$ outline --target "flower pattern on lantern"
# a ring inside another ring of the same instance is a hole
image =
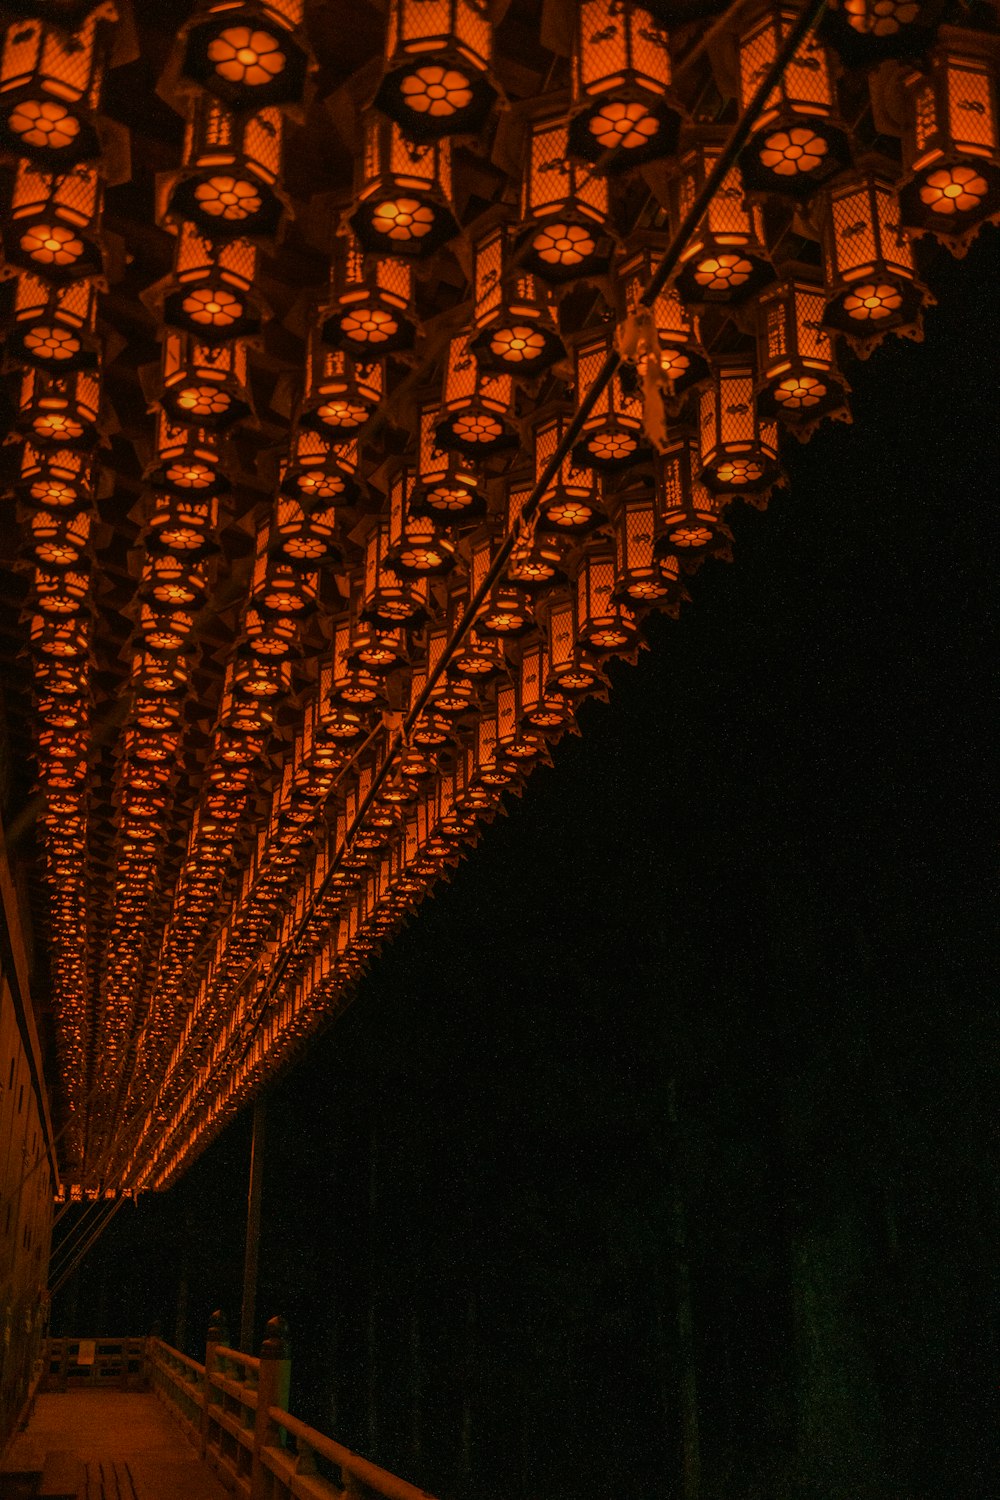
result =
[[[574,44],[574,109],[568,142],[572,151],[601,171],[618,172],[671,154],[675,150],[681,118],[670,96],[671,68],[667,35],[637,0],[582,0],[577,8]]]
[[[272,237],[277,232],[286,204],[278,186],[284,123],[280,110],[270,107],[249,115],[232,115],[214,100],[202,96],[195,104],[186,133],[183,165],[167,192],[165,212],[176,221],[190,223],[211,241]]]
[[[325,342],[361,361],[370,361],[411,348],[416,337],[412,306],[413,288],[413,270],[405,261],[366,255],[356,236],[347,233],[345,252],[335,277],[335,295],[321,325],[321,336]]]
[[[475,469],[471,463],[460,454],[438,447],[435,435],[441,419],[440,407],[435,405],[422,407],[420,415],[417,479],[410,497],[410,513],[415,517],[429,516],[447,527],[479,517],[485,509],[485,500],[478,487]]]
[[[98,102],[110,31],[108,23],[118,18],[112,2],[96,3],[70,32],[41,18],[24,18],[6,28],[0,48],[0,135],[15,153],[53,167],[87,161],[98,154],[99,144],[93,121]]]
[[[101,179],[96,167],[82,165],[56,172],[46,170],[30,161],[19,161],[8,213],[4,223],[4,251],[9,262],[34,273],[44,281],[58,286],[101,275],[103,258],[98,234],[103,198]]]
[[[163,373],[162,408],[167,421],[210,431],[225,430],[248,415],[251,409],[246,380],[246,347],[239,342],[222,344],[206,343],[184,334],[168,333],[164,342],[162,369]]]
[[[429,514],[414,514],[411,501],[413,478],[407,466],[401,465],[393,475],[389,487],[389,527],[387,565],[401,577],[443,577],[454,568],[456,561],[455,546]]]
[[[644,435],[642,401],[637,392],[628,388],[619,376],[606,385],[598,397],[592,412],[585,420],[582,434],[573,450],[573,458],[578,465],[603,473],[615,473],[627,469],[650,458],[650,449]],[[575,386],[580,398],[586,394],[613,349],[611,331],[606,328],[580,337],[574,346]]]
[[[639,642],[639,628],[632,609],[616,592],[615,553],[604,544],[590,544],[581,558],[575,589],[577,639],[584,649],[599,657],[630,652]]]
[[[92,283],[84,281],[53,287],[37,276],[23,273],[16,281],[13,313],[7,336],[7,356],[55,372],[95,366],[98,360],[98,347],[92,335],[96,313],[96,293]]]
[[[740,304],[775,278],[764,247],[764,229],[760,206],[747,202],[739,168],[733,167],[726,174],[699,225],[681,255],[676,285],[683,304],[696,307],[707,304]],[[674,222],[680,224],[722,151],[713,139],[698,145],[683,157],[674,195]]]
[[[547,293],[537,285],[535,277],[518,269],[514,259],[510,230],[505,223],[493,227],[475,241],[473,283],[475,299],[474,322],[475,330],[470,346],[477,361],[484,370],[527,379],[535,378],[565,356],[565,348],[556,328]]]
[[[974,35],[966,33],[961,42],[940,47],[931,59],[928,72],[910,72],[905,80],[909,110],[903,149],[907,174],[898,188],[902,225],[912,235],[932,234],[956,255],[963,255],[983,224],[1000,222],[1000,137],[998,133],[996,83],[988,54],[976,52]]]
[[[403,578],[392,567],[389,559],[390,543],[390,529],[388,520],[378,520],[369,530],[365,539],[364,578],[361,618],[385,630],[394,630],[401,626],[417,628],[427,616],[428,593],[426,581],[416,578]]]
[[[522,266],[542,280],[556,286],[605,271],[609,265],[612,247],[608,187],[605,178],[570,157],[569,127],[565,117],[545,115],[533,121],[522,191],[522,223],[517,252]]]
[[[831,0],[820,19],[819,30],[831,44],[847,67],[871,67],[889,58],[912,58],[920,56],[927,48],[938,20],[945,8],[945,0]]]
[[[257,272],[257,248],[245,238],[217,243],[191,223],[184,222],[180,226],[170,289],[163,298],[163,315],[166,324],[195,336],[204,344],[255,335],[260,329],[260,310],[251,295]]]
[[[539,530],[567,536],[585,535],[603,523],[605,517],[593,474],[580,466],[574,452],[563,459],[554,475],[548,480],[539,505],[537,524]],[[559,412],[538,422],[534,432],[535,483],[541,483],[553,458],[570,419],[566,412]]]
[[[361,164],[362,177],[357,194],[357,205],[349,220],[363,252],[407,259],[424,259],[458,234],[458,227],[450,202],[451,180],[450,146],[448,140],[419,144],[405,138],[396,122],[372,114],[366,122],[364,155]]]
[[[300,101],[308,61],[302,34],[303,0],[217,0],[206,0],[186,25],[183,65],[184,74],[234,110],[256,109],[263,105],[287,105]]]
[[[640,378],[645,375],[646,359],[655,357],[672,396],[673,404],[677,405],[691,388],[709,377],[709,368],[698,340],[698,319],[687,311],[676,289],[670,287],[658,295],[651,309],[658,350],[641,352],[635,364]],[[650,280],[667,242],[661,237],[647,237],[646,242],[633,255],[623,258],[618,270],[624,289],[626,310],[634,316],[639,311],[642,292]]]
[[[772,489],[784,480],[778,458],[777,426],[773,421],[762,420],[754,398],[755,374],[753,363],[737,355],[716,360],[712,384],[701,393],[699,404],[699,432],[701,477],[705,485],[717,494],[742,497],[763,509]]]
[[[662,566],[662,557],[656,554],[656,511],[653,491],[644,487],[622,497],[615,518],[614,532],[615,552],[615,567],[614,598],[636,611],[656,603],[665,604],[670,613],[677,615],[683,594],[678,577],[671,578]]]
[[[385,68],[374,105],[397,123],[406,136],[419,142],[478,132],[485,122],[497,93],[491,74],[493,31],[486,8],[479,0],[391,0],[386,37]]]
[[[358,445],[355,441],[331,445],[318,432],[302,427],[296,435],[288,461],[282,465],[280,487],[282,494],[298,500],[309,509],[321,509],[352,504],[360,491],[355,477],[358,459]]]
[[[504,576],[505,582],[530,594],[535,594],[566,581],[565,562],[570,543],[567,538],[557,535],[540,534],[533,521],[522,526],[521,514],[532,488],[530,481],[508,484],[505,529],[507,533],[520,533],[512,551]]]
[[[732,533],[723,518],[731,496],[712,492],[701,479],[697,443],[685,434],[673,438],[657,461],[657,535],[653,551],[661,565],[667,560],[668,571],[673,572],[673,561],[679,561],[685,571],[694,572],[708,556],[727,561],[732,561]]]
[[[518,438],[509,417],[513,393],[511,376],[503,374],[491,374],[480,369],[472,353],[469,335],[465,333],[450,341],[439,420],[434,433],[436,446],[476,461],[482,461],[518,446]]]

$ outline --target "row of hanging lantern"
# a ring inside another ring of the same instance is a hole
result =
[[[519,220],[497,219],[473,239],[473,322],[449,344],[441,399],[421,411],[417,458],[390,476],[385,514],[368,525],[358,594],[311,722],[333,746],[323,782],[295,751],[305,802],[272,832],[289,843],[284,874],[255,868],[211,978],[216,1012],[223,1014],[257,944],[276,931],[298,934],[295,960],[238,1070],[191,1093],[181,1046],[174,1059],[186,1102],[147,1180],[170,1181],[194,1147],[191,1116],[218,1123],[279,1051],[305,1033],[497,803],[570,723],[579,697],[604,688],[607,657],[634,652],[646,608],[678,609],[686,577],[705,555],[728,556],[727,506],[736,496],[762,506],[779,477],[778,426],[806,438],[822,418],[847,416],[849,389],[837,363],[837,338],[864,356],[889,332],[917,336],[927,293],[916,274],[911,241],[929,232],[959,254],[982,223],[997,217],[997,141],[990,39],[967,31],[943,31],[927,59],[929,7],[855,4],[834,9],[822,35],[805,41],[766,105],[740,166],[729,173],[682,258],[674,289],[660,296],[631,351],[636,381],[610,385],[558,473],[455,662],[438,686],[389,780],[400,801],[377,801],[345,845],[367,767],[347,786],[338,829],[302,876],[303,845],[311,845],[346,746],[357,743],[389,702],[415,702],[448,632],[434,623],[443,600],[476,590],[502,534],[516,526],[532,477],[504,484],[501,530],[491,473],[519,450],[522,424],[514,418],[544,373],[572,358],[576,389],[584,391],[610,349],[609,328],[561,333],[559,302],[568,288],[613,268],[630,310],[658,257],[655,239],[618,248],[612,204],[618,173],[679,155],[664,197],[673,223],[679,222],[722,150],[714,129],[688,125],[671,86],[670,42],[648,14],[668,25],[679,20],[675,6],[603,2],[578,6],[571,113],[560,101],[531,105]],[[415,343],[414,269],[458,232],[451,192],[451,138],[479,130],[499,92],[490,67],[491,31],[477,5],[393,0],[384,75],[370,116],[341,270],[310,353],[309,389],[286,487],[317,522],[306,543],[319,556],[336,534],[338,509],[355,498],[345,439],[365,432],[383,393],[383,359]],[[836,53],[847,67],[874,68],[895,57],[905,109],[903,180],[878,156],[857,154],[838,108]],[[738,21],[738,93],[745,107],[797,14],[791,5],[748,6]],[[774,266],[764,207],[778,201],[821,249],[820,262]],[[528,422],[537,478],[569,422],[570,408],[538,408]],[[727,354],[713,350],[730,317],[744,334]],[[287,780],[277,801],[287,815],[296,804]],[[663,421],[650,420],[650,401],[663,403]]]
[[[51,996],[65,1108],[64,1158],[72,1175],[80,1172],[85,1151],[95,994],[94,820],[91,813],[92,705],[92,557],[99,479],[94,456],[100,441],[100,346],[97,330],[97,293],[105,270],[100,235],[104,189],[97,128],[102,81],[109,62],[115,9],[108,3],[79,7],[80,16],[23,15],[4,27],[0,41],[0,151],[13,168],[3,239],[4,366],[21,373],[13,440],[21,445],[15,490],[31,581],[27,618],[37,729],[35,748],[41,805],[38,816],[47,888]]]
[[[159,704],[179,714],[189,681],[188,647],[207,594],[206,561],[216,551],[220,509],[230,488],[227,436],[252,414],[247,355],[266,311],[256,293],[260,239],[273,236],[287,207],[279,183],[286,105],[297,102],[306,60],[301,41],[302,1],[267,6],[266,29],[226,3],[203,6],[183,33],[180,79],[174,96],[187,121],[180,171],[160,183],[158,214],[176,239],[172,274],[146,295],[164,324],[155,459],[147,470],[148,510],[144,583],[151,597],[143,604],[136,672],[140,688],[151,672]],[[225,901],[258,766],[265,755],[276,706],[288,691],[297,619],[311,604],[310,582],[294,580],[269,548],[270,527],[262,525],[237,650],[228,667],[199,799],[148,987],[150,1004],[137,1040],[134,1074],[140,1096],[156,1081],[190,999],[187,971]],[[169,766],[176,771],[177,742]]]

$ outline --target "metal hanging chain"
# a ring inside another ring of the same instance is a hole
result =
[[[617,349],[612,348],[577,406],[576,411],[521,510],[518,526],[503,538],[487,572],[470,599],[454,631],[393,738],[338,852],[256,1005],[256,1013],[237,1035],[243,1044],[236,1062],[243,1061],[271,998],[319,902],[324,898],[331,882],[383,784],[394,759],[420,717],[451,660],[473,626],[486,599],[503,572],[526,524],[530,524],[547,490],[573,448],[597,402],[624,361]],[[650,309],[675,274],[681,256],[725,178],[749,140],[768,99],[803,40],[813,31],[826,7],[827,0],[808,0],[781,44],[771,64],[727,140],[714,165],[670,241],[654,273],[638,299],[638,306]]]

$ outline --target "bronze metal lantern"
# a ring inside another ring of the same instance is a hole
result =
[[[436,435],[441,419],[441,409],[437,404],[421,407],[419,421],[419,442],[417,479],[410,496],[410,513],[414,516],[428,516],[445,526],[457,525],[482,516],[487,503],[478,486],[476,472],[472,462],[461,454],[438,447]]]
[[[451,187],[450,143],[446,140],[420,145],[406,138],[395,122],[372,113],[365,124],[365,147],[355,208],[349,219],[351,226],[364,252],[408,260],[423,260],[457,235],[458,227],[450,201]]]
[[[516,265],[511,227],[504,223],[492,227],[474,242],[474,333],[469,347],[483,370],[526,380],[535,379],[566,355],[555,322],[548,291],[539,279]]]
[[[536,524],[540,531],[563,536],[583,536],[600,526],[606,518],[592,470],[580,467],[575,451],[562,459],[553,477],[549,480],[539,505]],[[556,452],[570,420],[569,413],[560,410],[539,420],[534,430],[535,483],[541,480]]]
[[[911,247],[902,234],[899,200],[891,183],[870,168],[836,182],[826,193],[823,248],[827,275],[827,299],[822,322],[828,330],[842,334],[860,357],[867,357],[889,332],[917,340],[922,338],[921,310],[930,295],[916,277]]]
[[[803,281],[787,281],[763,293],[758,304],[758,408],[762,416],[778,419],[801,440],[808,438],[824,418],[850,421],[847,382],[838,370],[831,336],[823,326],[825,299],[822,287]]]
[[[609,193],[606,179],[569,155],[569,125],[564,115],[547,113],[533,122],[523,182],[521,224],[518,252],[521,265],[546,282],[557,286],[607,271],[613,246],[609,212]]]
[[[603,543],[588,545],[581,560],[576,582],[576,605],[577,639],[584,648],[598,657],[629,652],[638,644],[639,627],[632,609],[616,591],[615,555],[612,549]]]
[[[669,391],[676,406],[692,387],[709,377],[709,367],[700,343],[698,318],[686,308],[674,286],[659,293],[651,309],[658,347],[657,359],[660,371],[669,384]],[[653,274],[667,243],[664,236],[649,236],[636,252],[622,257],[617,272],[624,289],[624,305],[628,313],[636,313],[641,295]],[[646,359],[654,356],[648,351],[636,360],[639,376],[644,376]]]
[[[737,355],[716,360],[712,384],[701,393],[699,404],[699,432],[701,477],[706,487],[718,494],[744,498],[759,507],[765,507],[770,492],[783,478],[778,456],[777,428],[775,422],[761,418],[755,400],[755,371],[753,363]]]
[[[387,27],[385,70],[373,104],[396,122],[406,136],[417,143],[480,131],[498,94],[490,73],[494,30],[484,0],[391,0]]]
[[[413,269],[407,262],[384,256],[368,256],[354,233],[345,235],[345,250],[337,272],[335,296],[321,323],[322,338],[330,345],[343,350],[357,360],[365,362],[410,349],[414,344],[416,333],[413,305]]]
[[[803,39],[764,106],[751,138],[740,157],[740,168],[747,191],[806,200],[818,186],[851,163],[846,132],[838,116],[830,61],[822,41],[813,33]],[[773,64],[784,39],[796,23],[798,11],[781,0],[767,0],[749,13],[739,35],[740,107],[746,108]]]
[[[406,465],[400,465],[390,482],[389,495],[390,506],[388,566],[401,577],[445,577],[456,565],[456,546],[432,516],[413,513],[411,501],[413,477]]]
[[[196,99],[186,133],[183,166],[168,187],[164,213],[178,222],[190,222],[211,240],[254,238],[271,239],[276,234],[285,210],[285,200],[278,183],[281,164],[284,119],[279,109],[263,109],[251,115],[235,116],[216,101],[206,96]]]
[[[163,299],[163,316],[166,323],[207,343],[222,342],[256,334],[260,329],[261,313],[252,293],[257,274],[257,247],[248,239],[214,240],[192,223],[182,222],[179,228],[171,288]]]
[[[380,362],[358,364],[342,351],[326,349],[315,333],[309,343],[306,370],[306,393],[298,415],[299,426],[314,431],[333,444],[349,441],[359,434],[373,418],[380,402],[383,388],[383,371]]]
[[[674,437],[657,461],[657,538],[653,549],[659,561],[670,558],[680,560],[686,571],[693,571],[707,555],[731,562],[732,533],[723,518],[731,496],[712,492],[701,480],[697,440],[682,434]]]
[[[84,281],[53,287],[32,274],[22,274],[16,280],[13,316],[7,328],[6,353],[8,358],[57,373],[63,371],[94,367],[98,362],[99,346],[93,332],[96,312],[96,290],[92,282]]]
[[[620,473],[648,460],[653,456],[643,428],[643,402],[638,392],[626,387],[619,375],[605,385],[583,427],[583,431],[573,450],[573,458],[577,464],[603,474]],[[574,344],[574,361],[578,399],[585,397],[613,348],[612,330],[605,327],[580,336]]]
[[[1000,222],[1000,139],[998,135],[995,40],[964,31],[949,34],[949,40],[934,52],[927,71],[911,71],[906,79],[909,114],[903,148],[907,173],[898,190],[903,227],[912,235],[932,234],[956,255],[962,255],[983,224]]]
[[[100,94],[110,22],[117,18],[113,3],[97,3],[71,32],[36,17],[13,23],[4,30],[0,47],[0,141],[12,155],[27,157],[54,171],[96,158],[100,148],[94,121]]]
[[[774,272],[767,255],[761,206],[748,201],[738,166],[728,170],[707,208],[701,222],[682,253],[675,285],[685,306],[739,305],[774,279]],[[684,155],[674,189],[673,220],[679,225],[721,155],[722,145],[713,133]]]
[[[631,0],[582,0],[576,10],[573,65],[574,73],[574,106],[569,135],[570,150],[602,171],[616,173],[672,154],[676,148],[681,116],[670,94],[671,66],[667,34],[651,15],[648,8]]]
[[[183,74],[216,97],[229,109],[240,111],[297,103],[301,98],[308,61],[302,31],[304,0],[204,0],[185,28]]]
[[[251,409],[247,378],[247,356],[243,343],[206,343],[183,333],[167,332],[163,345],[161,406],[169,422],[210,431],[225,431],[248,415]]]
[[[439,420],[435,429],[434,440],[437,446],[476,462],[483,461],[517,448],[520,440],[511,418],[513,388],[510,374],[491,373],[480,368],[473,354],[469,334],[464,332],[450,341]]]
[[[54,171],[25,160],[19,161],[9,211],[2,230],[6,259],[51,284],[60,285],[103,275],[103,255],[99,238],[103,193],[101,176],[94,166],[82,165]]]

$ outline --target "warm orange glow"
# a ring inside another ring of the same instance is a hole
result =
[[[857,286],[843,298],[843,307],[849,316],[859,321],[875,321],[886,317],[891,313],[899,309],[902,304],[902,297],[898,287],[888,283],[865,282]]]
[[[345,313],[340,321],[340,326],[345,337],[356,343],[367,343],[376,346],[385,343],[396,335],[399,329],[398,320],[381,307],[362,308]]]
[[[765,137],[759,151],[759,157],[763,164],[779,176],[793,176],[797,174],[814,172],[822,163],[829,150],[828,142],[808,126],[793,126],[776,132]]]
[[[73,358],[78,354],[81,346],[79,338],[66,329],[58,326],[44,325],[35,325],[24,334],[22,342],[25,351],[35,356],[37,360],[57,363],[64,362]]]
[[[919,195],[922,202],[938,213],[947,214],[967,213],[973,211],[986,196],[989,188],[985,178],[970,166],[958,166],[951,168],[942,168],[929,174],[920,189]]]
[[[286,65],[285,55],[277,38],[269,32],[246,26],[226,28],[208,44],[207,54],[217,74],[228,82],[254,88],[270,83],[283,71]]]
[[[245,304],[226,288],[211,288],[203,287],[191,291],[184,297],[181,305],[184,312],[192,322],[208,327],[223,328],[230,326],[244,316]]]
[[[39,100],[30,98],[19,103],[8,117],[9,128],[28,146],[52,150],[62,150],[73,144],[80,132],[80,122],[65,106],[51,99]]]
[[[418,113],[441,117],[452,115],[472,103],[473,93],[468,77],[455,69],[435,64],[427,64],[415,70],[401,80],[399,88],[407,106]]]
[[[848,25],[859,33],[881,38],[893,36],[917,19],[920,9],[919,0],[843,0],[843,8]]]
[[[603,150],[614,150],[620,148],[631,150],[646,144],[656,134],[660,127],[659,122],[649,111],[646,105],[638,102],[612,101],[602,105],[588,120],[587,128]]]
[[[434,225],[434,214],[430,207],[414,198],[403,197],[378,203],[373,208],[371,221],[373,229],[395,241],[403,241],[421,238],[430,233]]]
[[[568,268],[579,266],[596,252],[596,243],[592,234],[580,224],[555,221],[539,231],[531,240],[532,247],[538,258],[547,265]]]
[[[218,174],[198,183],[194,189],[194,199],[201,211],[213,217],[235,222],[246,220],[261,212],[263,202],[260,191],[251,180],[229,174]]]
[[[706,258],[694,262],[694,279],[698,285],[712,291],[728,291],[746,284],[753,271],[753,263],[744,256],[733,253],[724,253]]]
[[[22,251],[38,264],[48,266],[68,266],[74,264],[84,254],[84,245],[79,236],[65,226],[57,224],[34,224],[21,235],[19,243]]]

